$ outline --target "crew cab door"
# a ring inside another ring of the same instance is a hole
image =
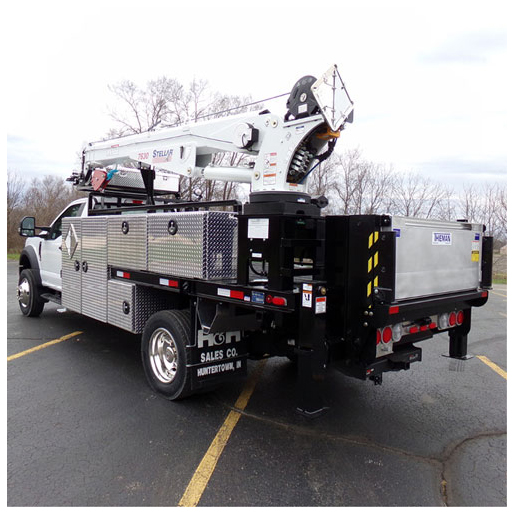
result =
[[[43,285],[58,291],[62,290],[61,274],[62,258],[61,254],[62,250],[62,219],[65,217],[78,217],[83,214],[86,203],[86,198],[69,205],[56,219],[52,224],[48,233],[44,239],[41,239],[39,251],[40,257],[40,274]]]

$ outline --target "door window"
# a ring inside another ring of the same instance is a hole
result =
[[[84,208],[85,203],[78,203],[80,204],[75,204],[67,208],[61,215],[54,223],[51,230],[48,238],[52,240],[56,239],[62,235],[62,219],[65,217],[76,217],[80,216]]]

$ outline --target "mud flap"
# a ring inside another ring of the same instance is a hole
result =
[[[246,376],[247,370],[247,347],[241,330],[214,333],[206,335],[197,323],[192,332],[191,361],[188,366],[192,368],[191,373],[192,389],[197,390],[209,388],[236,378]]]

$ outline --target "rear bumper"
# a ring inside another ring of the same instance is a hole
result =
[[[454,311],[483,306],[488,301],[488,291],[480,289],[478,290],[434,296],[427,298],[417,299],[385,304],[375,305],[374,312],[374,325],[380,327],[405,321],[410,321],[444,312]]]

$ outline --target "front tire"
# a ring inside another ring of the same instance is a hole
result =
[[[17,294],[20,309],[23,314],[28,317],[36,317],[40,315],[43,310],[45,302],[41,297],[38,290],[38,284],[32,269],[25,269],[20,272]]]
[[[187,366],[191,360],[190,350],[188,347],[190,343],[190,316],[189,311],[180,311],[168,310],[158,312],[151,316],[145,326],[142,337],[141,348],[143,367],[148,381],[153,390],[162,396],[170,400],[176,400],[192,395],[190,370]]]

